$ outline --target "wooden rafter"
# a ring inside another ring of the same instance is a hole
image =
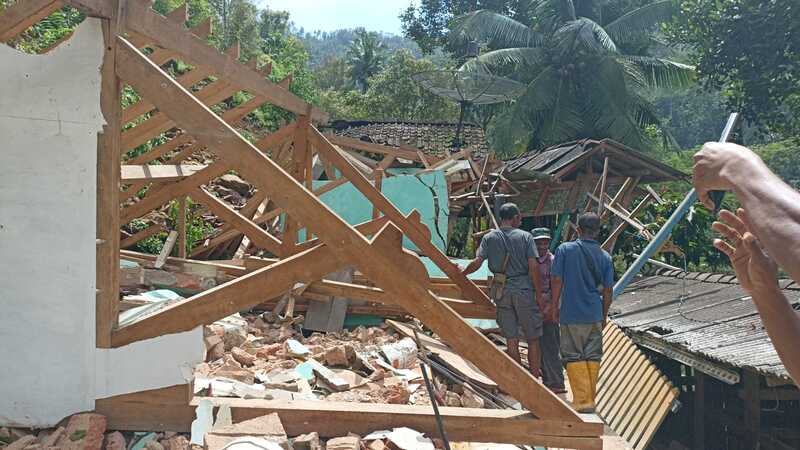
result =
[[[290,268],[292,262],[297,263],[297,257],[291,257],[265,269],[285,275],[288,283],[276,286],[275,277],[269,277],[271,286],[288,289],[287,285],[309,275],[309,267],[343,262],[357,266],[365,275],[399,302],[401,306],[420,319],[461,354],[472,362],[535,414],[581,423],[580,417],[568,406],[467,323],[453,310],[427,290],[427,271],[417,257],[402,249],[402,233],[390,222],[370,241],[355,230],[306,189],[144,56],[122,37],[117,38],[117,73],[183,128],[262,188],[267,189],[275,202],[322,239],[326,245],[319,250],[331,252],[328,258],[304,258],[308,253],[299,254],[304,264]],[[169,307],[149,317],[117,330],[111,340],[120,345],[145,338],[143,328],[159,335],[191,324],[187,317],[207,323],[239,310],[235,304],[242,297],[232,298],[227,288],[233,283],[260,278],[254,273],[206,292],[222,296],[220,301],[181,301],[185,313],[174,317],[175,307]],[[326,144],[329,157],[333,153],[342,158],[331,144],[313,127],[309,127],[312,144],[321,152]],[[368,180],[360,177],[350,179],[354,184],[364,182],[375,192]],[[410,232],[421,232],[423,225],[416,223],[409,227]],[[164,321],[164,311],[172,311],[172,320]],[[396,209],[390,204],[391,208],[381,208],[385,215]],[[389,202],[380,194],[376,200]],[[238,296],[247,289],[236,289]],[[401,214],[400,223],[406,222]]]
[[[25,1],[20,1],[0,11],[0,42],[5,42],[10,40],[30,27],[64,6],[61,1],[49,0],[27,0]]]

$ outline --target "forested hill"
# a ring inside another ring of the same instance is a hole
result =
[[[306,32],[301,28],[296,34],[308,52],[310,57],[309,64],[311,69],[316,69],[327,60],[333,58],[343,58],[356,36],[356,29],[342,29],[329,32],[318,31]],[[391,54],[400,49],[408,49],[415,58],[421,57],[421,52],[419,47],[414,41],[401,36],[385,33],[380,33],[380,39],[386,46],[387,53]]]

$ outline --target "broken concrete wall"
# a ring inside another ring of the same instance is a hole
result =
[[[100,109],[100,68],[103,56],[103,41],[99,20],[87,20],[69,41],[47,55],[29,55],[0,44],[0,170],[0,292],[0,353],[3,357],[2,381],[0,385],[0,422],[30,425],[50,424],[74,412],[93,408],[93,372],[85,369],[94,366],[95,320],[95,237],[97,133],[104,123]]]
[[[203,359],[202,328],[127,345],[118,349],[96,349],[95,328],[97,134],[104,123],[100,108],[100,69],[103,57],[103,39],[100,20],[88,19],[76,30],[73,37],[46,55],[29,55],[0,44],[0,234],[0,408],[0,424],[47,428],[70,414],[94,409],[94,399],[186,383],[191,377],[191,367]]]

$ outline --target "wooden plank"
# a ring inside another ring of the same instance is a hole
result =
[[[323,280],[312,283],[305,291],[327,296],[340,297],[373,302],[384,304],[393,305],[398,304],[380,288],[327,280]],[[470,302],[464,300],[439,297],[459,314],[463,317],[492,319],[496,318],[496,314],[493,309],[477,306]]]
[[[607,181],[608,174],[609,168],[609,157],[605,155],[603,167],[603,171],[601,177],[601,182],[599,194],[599,198],[602,199],[605,197]],[[598,208],[597,213],[602,215],[604,205],[602,202],[598,202]],[[613,200],[612,205],[613,207]]]
[[[177,224],[178,238],[177,242],[178,248],[178,257],[183,258],[187,258],[187,202],[186,197],[180,197],[178,201],[177,220]]]
[[[215,320],[252,307],[266,300],[277,296],[293,288],[296,283],[310,283],[339,268],[342,264],[334,251],[323,245],[295,255],[184,300],[175,303],[142,320],[117,329],[112,336],[112,346],[119,347],[144,339],[156,337],[165,333],[174,333],[190,330],[199,325],[211,323]]]
[[[207,398],[215,408],[229,406],[235,423],[275,412],[280,416],[287,433],[293,436],[317,431],[323,439],[342,436],[352,432],[364,435],[375,430],[405,426],[433,436],[437,433],[435,418],[430,407],[422,406],[337,402],[250,400],[228,398]],[[441,407],[440,412],[449,437],[454,440],[478,442],[504,442],[525,445],[545,445],[583,449],[602,449],[602,442],[597,436],[602,432],[602,423],[575,423],[553,420],[539,420],[522,411],[472,408]],[[165,388],[122,395],[96,400],[95,411],[107,417],[109,429],[189,432],[196,406],[205,398],[185,399],[191,392],[190,385]]]
[[[242,232],[250,238],[254,244],[279,256],[283,254],[280,241],[268,233],[251,220],[243,216],[222,200],[201,188],[197,188],[191,194],[194,199],[208,207],[210,211],[224,221]]]
[[[166,258],[170,255],[178,237],[178,231],[172,230],[169,234],[154,264],[154,268],[160,269],[166,262]]]
[[[331,247],[329,259],[320,258],[308,259],[302,267],[281,272],[293,282],[309,274],[311,264],[328,264],[339,261],[356,266],[362,273],[395,298],[412,314],[419,318],[455,350],[467,358],[535,415],[578,422],[582,419],[565,403],[459,316],[455,311],[429,292],[427,271],[419,259],[402,248],[402,233],[390,222],[370,242],[282,169],[185,90],[123,38],[118,37],[118,74],[157,106],[202,143],[215,148],[221,158],[236,166],[243,175],[268,191],[275,202]],[[112,338],[114,345],[192,328],[198,324],[211,322],[239,310],[237,302],[246,302],[243,288],[235,288],[236,298],[230,298],[231,292],[226,290],[222,301],[181,302],[116,332]],[[311,140],[320,153],[325,150],[341,161],[342,157],[312,125]],[[203,294],[211,295],[242,281],[251,279],[256,272]],[[278,293],[287,289],[270,276],[270,286],[257,285],[260,289],[284,287]],[[378,192],[383,202],[388,203],[401,222],[411,223]],[[366,183],[372,194],[376,192],[369,181],[361,177],[350,182]],[[285,267],[295,258],[289,258],[271,267]],[[442,258],[460,275],[457,267],[439,252]],[[418,223],[410,232],[422,233],[422,225]],[[175,316],[174,311],[181,307],[186,309]],[[485,299],[485,294],[471,284]],[[387,216],[392,212],[381,208]],[[427,238],[427,244],[437,250]],[[348,163],[349,171],[356,172]]]
[[[462,291],[463,297],[478,304],[493,306],[485,293],[478,289],[474,283],[461,273],[460,269],[441,252],[431,241],[430,230],[418,221],[410,221],[379,191],[375,189],[371,182],[360,174],[325,137],[314,128],[312,128],[310,138],[312,143],[322,156],[334,164],[337,168],[370,202],[393,222],[420,249],[421,253],[429,258],[452,280],[457,284]]]
[[[180,181],[165,185],[159,189],[150,189],[145,197],[140,201],[123,209],[120,214],[121,223],[126,223],[135,218],[139,217],[181,195],[186,195],[199,186],[208,182],[222,175],[231,168],[223,162],[215,162],[215,163],[196,173]]]
[[[656,431],[663,421],[672,406],[672,401],[677,395],[674,388],[668,389],[664,395],[656,398],[653,409],[649,411],[645,418],[647,425],[642,431],[634,434],[629,441],[635,443],[634,449],[639,450],[644,450],[650,443]]]
[[[325,135],[329,142],[340,146],[363,151],[391,156],[395,158],[401,158],[412,161],[421,162],[419,155],[414,151],[402,149],[395,147],[368,142],[343,136],[336,135],[331,132]]]
[[[144,35],[162,47],[174,50],[190,62],[197,62],[199,66],[211,67],[219,77],[269,101],[271,104],[297,114],[305,114],[308,103],[290,92],[266,79],[262,74],[226,55],[221,54],[202,40],[151,10],[148,2],[144,0],[128,0],[127,29]],[[312,120],[326,123],[329,118],[327,114],[316,108],[312,108]]]
[[[166,267],[182,272],[194,274],[205,274],[221,272],[231,277],[238,277],[246,274],[249,272],[243,267],[215,261],[202,261],[172,257],[167,257],[166,262]],[[134,261],[147,262],[154,263],[158,256],[149,254],[126,250],[121,250],[121,258]],[[270,260],[274,263],[278,260]]]
[[[615,243],[617,239],[628,225],[628,221],[622,221],[612,232],[602,244],[602,248],[607,251],[612,251],[611,246]],[[631,217],[634,217],[640,213],[652,202],[653,198],[648,194],[631,212]]]
[[[97,204],[96,219],[96,236],[99,243],[96,247],[96,286],[97,290],[95,311],[96,329],[96,347],[101,348],[109,348],[111,344],[111,334],[118,321],[119,303],[119,282],[120,220],[119,203],[120,181],[120,108],[119,97],[122,85],[115,72],[116,58],[117,54],[115,40],[118,30],[117,19],[103,19],[102,24],[104,48],[103,64],[101,68],[100,105],[106,124],[98,138],[96,175],[97,179],[96,200]],[[28,0],[21,4],[34,4],[38,2]],[[107,2],[117,8],[117,1]],[[44,14],[47,8],[38,12]]]
[[[706,446],[705,441],[705,429],[706,423],[705,418],[706,406],[705,408],[706,396],[706,382],[707,376],[698,370],[694,370],[695,383],[693,396],[692,423],[692,448],[695,450],[705,450]]]
[[[760,383],[761,375],[754,371],[745,369],[742,374],[743,407],[743,422],[745,439],[744,444],[745,448],[758,448],[758,442],[761,429],[761,410]]]
[[[122,182],[168,182],[181,180],[198,172],[207,166],[198,164],[192,165],[162,165],[121,165],[121,176]]]
[[[178,147],[187,144],[192,143],[194,139],[186,134],[183,134],[153,148],[149,151],[126,161],[127,164],[132,165],[146,164],[159,158],[174,150]]]
[[[0,42],[5,42],[11,40],[17,35],[23,32],[41,20],[50,15],[57,10],[63,7],[62,1],[48,0],[26,0],[20,1],[0,11]]]
[[[148,227],[124,239],[120,243],[120,248],[125,249],[131,247],[137,243],[164,230],[163,224],[158,223],[153,223]]]
[[[647,365],[647,370],[641,378],[632,380],[632,391],[629,395],[625,396],[617,390],[615,397],[611,399],[616,402],[610,402],[608,414],[603,417],[605,422],[614,427],[619,428],[628,416],[632,415],[636,415],[640,413],[639,409],[640,405],[635,403],[636,399],[633,394],[636,390],[638,386],[642,385],[646,386],[652,379],[658,380],[661,376],[657,369],[651,365]]]
[[[384,174],[384,170],[379,168],[373,172],[374,182],[375,189],[382,192],[382,183]],[[372,217],[373,219],[377,219],[380,215],[380,211],[373,206]]]
[[[603,205],[607,209],[621,219],[638,230],[640,232],[646,232],[644,225],[634,219],[629,215],[610,205],[604,201],[601,202],[599,198],[592,194],[588,194],[589,197],[596,202]]]
[[[129,150],[141,145],[163,133],[175,127],[175,122],[165,114],[159,112],[152,115],[145,121],[132,128],[126,129],[122,134],[122,140],[121,144],[123,149]],[[195,97],[207,105],[212,106],[234,95],[239,89],[230,85],[224,81],[217,81],[212,84],[195,93]],[[139,0],[127,0],[135,2]]]
[[[638,409],[637,414],[630,414],[624,417],[621,423],[616,424],[616,430],[630,442],[636,443],[634,437],[638,430],[643,430],[647,425],[648,419],[648,411],[657,408],[660,397],[660,393],[666,393],[670,387],[668,383],[659,382],[659,377],[655,377],[637,386],[634,399],[634,404],[638,405]]]

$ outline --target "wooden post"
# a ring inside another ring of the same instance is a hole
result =
[[[705,450],[705,405],[706,375],[695,369],[694,411],[693,412],[693,448],[696,450]]]
[[[606,188],[607,178],[609,167],[609,157],[605,155],[604,161],[603,172],[602,172],[600,189],[598,207],[598,215],[602,214],[604,207],[603,207],[605,200],[604,200]]]
[[[119,21],[122,13],[120,4],[116,0],[111,2],[117,17],[102,20],[105,53],[101,70],[101,109],[107,124],[98,138],[97,159],[97,196],[96,231],[98,242],[96,253],[96,347],[101,348],[111,348],[111,331],[116,327],[118,319],[119,285],[120,216],[119,198],[121,171],[120,167],[121,107],[120,103],[121,81],[115,72],[116,58],[116,37],[119,32]]]
[[[178,239],[177,243],[178,247],[178,257],[182,258],[186,258],[187,254],[187,201],[185,196],[181,196],[178,201],[177,222]]]
[[[381,168],[376,168],[373,173],[375,187],[378,191],[382,191],[382,182],[384,174],[384,170]],[[373,206],[372,218],[377,219],[380,215],[380,211],[377,207]]]
[[[743,418],[744,425],[743,436],[744,437],[743,448],[750,448],[754,449],[758,448],[760,432],[761,413],[760,382],[760,375],[754,371],[748,370],[743,370],[742,376],[743,380],[742,386],[744,403]]]
[[[310,119],[308,115],[302,115],[297,117],[297,126],[294,134],[291,169],[293,170],[290,172],[295,179],[310,189],[312,174],[309,169],[310,149],[308,137]],[[296,253],[295,250],[299,228],[298,222],[293,218],[287,214],[286,217],[286,222],[282,239],[282,252],[287,256]],[[308,174],[304,173],[308,170]]]

